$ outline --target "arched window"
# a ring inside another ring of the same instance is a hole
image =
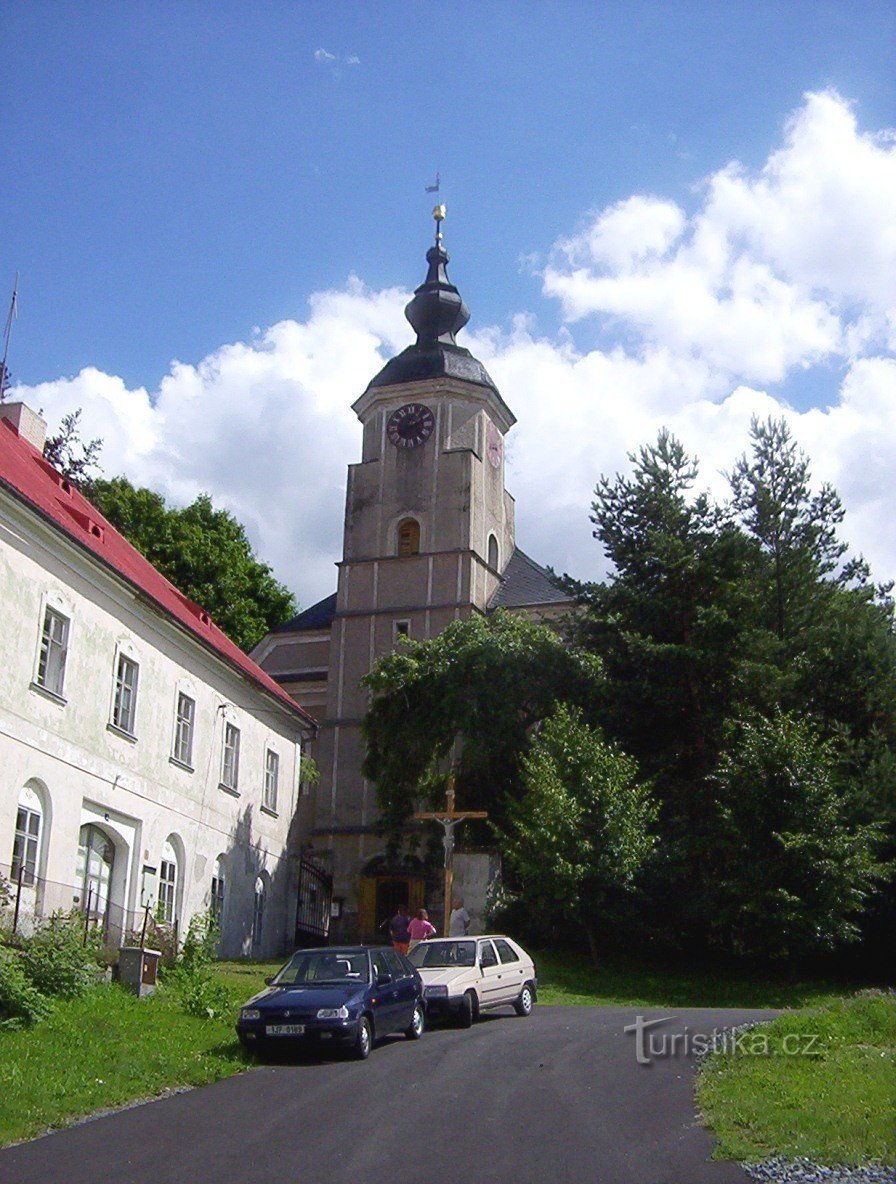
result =
[[[252,941],[254,947],[260,945],[263,937],[266,896],[266,887],[264,878],[260,875],[255,882],[253,911],[252,934]]]
[[[211,885],[210,908],[219,928],[223,925],[226,889],[225,860],[224,855],[219,855],[214,864]]]
[[[172,841],[172,835],[165,842],[160,864],[157,911],[158,920],[165,922],[172,923],[176,920],[177,912],[177,894],[179,871],[177,851]]]
[[[399,523],[397,530],[397,553],[400,558],[419,554],[420,548],[420,524],[414,518],[406,518]]]
[[[18,883],[20,876],[22,884],[30,886],[34,885],[39,874],[41,846],[44,826],[44,812],[42,802],[33,788],[26,784],[20,791],[17,809],[10,874],[11,882]]]
[[[487,562],[489,567],[498,571],[499,557],[498,542],[495,534],[490,534],[488,538],[487,551]]]

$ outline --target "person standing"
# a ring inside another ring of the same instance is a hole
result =
[[[415,944],[424,941],[436,934],[436,929],[429,920],[427,910],[421,908],[417,913],[414,919],[409,922],[409,929],[410,943]]]
[[[471,920],[470,915],[466,909],[462,898],[454,898],[452,902],[452,910],[449,920],[449,937],[463,937],[467,934]]]
[[[395,914],[389,923],[389,931],[393,946],[397,950],[403,954],[407,954],[410,940],[409,927],[410,921],[406,905],[400,903]]]

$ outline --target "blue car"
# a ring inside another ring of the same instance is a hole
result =
[[[423,983],[416,969],[403,955],[391,948],[343,947],[298,950],[272,979],[266,989],[247,1001],[241,1009],[235,1030],[244,1048],[258,1050],[293,1041],[350,1048],[358,1059],[366,1059],[376,1038],[394,1032],[402,1032],[410,1039],[419,1039],[424,1029]]]

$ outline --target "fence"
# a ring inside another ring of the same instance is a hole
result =
[[[55,914],[78,915],[83,918],[85,945],[91,937],[110,949],[147,940],[167,952],[178,949],[178,920],[169,925],[158,922],[148,908],[129,910],[113,903],[97,887],[61,883],[30,874],[23,862],[14,869],[0,863],[0,926],[27,937]]]

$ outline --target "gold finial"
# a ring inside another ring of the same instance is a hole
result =
[[[441,224],[445,219],[447,212],[447,207],[443,204],[437,204],[433,210],[433,216],[436,226],[435,242],[437,247],[440,247],[442,239]]]

